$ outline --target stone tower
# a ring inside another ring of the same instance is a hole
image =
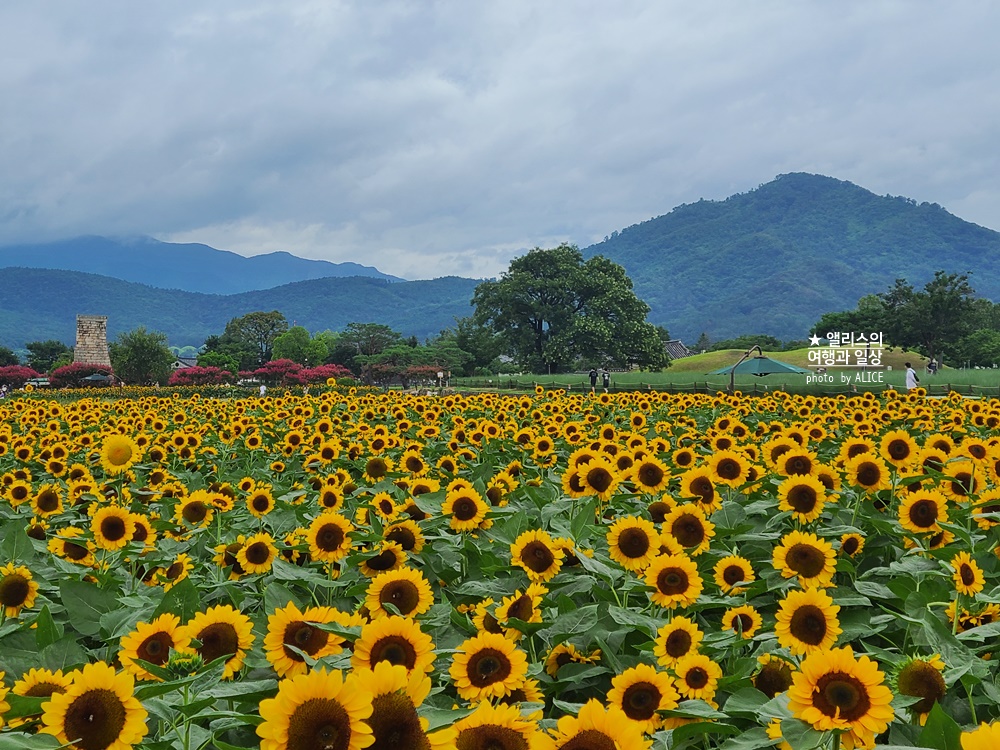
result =
[[[107,340],[107,316],[85,315],[77,315],[77,328],[76,343],[74,351],[74,362],[109,366],[111,365]]]

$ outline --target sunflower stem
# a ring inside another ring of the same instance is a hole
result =
[[[973,699],[972,689],[963,681],[962,684],[965,689],[969,703],[973,725],[977,727],[979,723],[978,721],[975,703]]]
[[[961,604],[962,594],[956,591],[955,606],[952,629],[953,629],[952,635],[957,637],[959,621],[961,614]]]

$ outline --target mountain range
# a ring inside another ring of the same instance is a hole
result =
[[[582,251],[588,257],[600,254],[622,265],[633,281],[636,293],[650,305],[649,320],[691,343],[703,331],[715,340],[752,332],[800,340],[824,312],[854,308],[860,296],[885,290],[899,277],[921,287],[936,271],[971,272],[971,283],[980,296],[1000,301],[1000,233],[959,219],[940,206],[903,197],[879,196],[852,183],[818,175],[792,173],[721,201],[702,200],[619,231]],[[196,244],[169,244],[146,238],[127,240],[86,237],[57,243],[0,247],[0,344],[16,348],[27,341],[54,338],[73,343],[76,313],[109,315],[109,336],[141,325],[167,333],[172,345],[200,345],[206,336],[221,332],[228,320],[251,311],[277,309],[309,330],[341,329],[351,322],[379,322],[422,339],[454,324],[454,318],[468,315],[476,280],[453,277],[408,283],[366,266],[307,260],[282,252],[248,258]]]

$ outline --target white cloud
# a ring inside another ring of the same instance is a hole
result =
[[[969,220],[1000,229],[998,134],[1000,75],[994,50],[1000,7],[984,1],[957,4],[764,2],[741,5],[717,2],[432,3],[227,0],[207,4],[187,0],[157,5],[105,0],[80,5],[11,1],[0,6],[0,88],[5,114],[0,129],[0,243],[82,234],[148,233],[163,239],[199,241],[246,254],[283,249],[303,256],[364,263],[401,276],[494,275],[523,249],[570,240],[583,245],[682,203],[744,191],[783,172],[813,170],[873,189],[939,203]]]

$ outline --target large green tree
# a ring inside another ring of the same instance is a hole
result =
[[[4,346],[0,346],[0,366],[8,366],[20,364],[20,360],[14,351]]]
[[[50,372],[59,361],[73,352],[69,347],[57,340],[27,342],[25,346],[28,351],[26,364],[37,372],[43,373]]]
[[[622,366],[633,364],[659,367],[665,363],[665,352],[656,328],[645,320],[649,307],[634,295],[632,282],[622,267],[601,256],[584,260],[578,248],[565,244],[550,250],[537,248],[511,262],[509,269],[498,280],[484,282],[477,287],[473,299],[476,322],[491,329],[502,338],[510,354],[523,366],[535,372],[558,371],[570,367],[578,360],[601,361]]]
[[[308,367],[314,367],[324,362],[328,354],[328,348],[324,337],[311,337],[307,329],[301,326],[294,326],[274,339],[272,354],[273,359],[288,359]]]
[[[127,383],[133,384],[166,383],[170,376],[174,356],[167,344],[167,336],[160,332],[146,330],[142,325],[133,330],[120,334],[115,342],[108,345],[112,366],[117,376]]]
[[[230,343],[236,344],[244,351],[253,352],[255,360],[252,364],[255,368],[261,366],[271,360],[273,345],[276,338],[288,330],[288,321],[282,313],[276,310],[270,312],[256,311],[230,320],[227,324],[222,339],[223,344]],[[249,369],[246,362],[241,359],[240,366]]]

